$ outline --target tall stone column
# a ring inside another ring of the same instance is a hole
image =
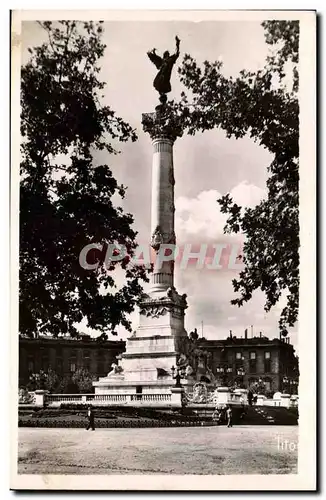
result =
[[[164,292],[174,285],[174,265],[173,254],[176,241],[174,229],[174,183],[173,160],[173,146],[174,140],[170,137],[159,135],[153,139],[152,181],[151,222],[151,246],[156,251],[156,256],[152,278],[151,294]],[[169,260],[164,260],[164,254],[167,254]]]
[[[144,297],[140,304],[140,326],[137,332],[154,334],[161,335],[185,336],[184,321],[184,312],[187,307],[186,295],[179,295],[174,286],[174,260],[173,255],[176,243],[176,237],[174,227],[175,212],[174,201],[174,183],[173,146],[176,139],[182,135],[182,130],[175,115],[168,105],[156,107],[156,113],[144,114],[142,122],[144,131],[148,133],[152,140],[152,179],[151,222],[151,246],[154,250],[156,255],[149,293]],[[163,259],[164,254],[169,256],[168,260]]]

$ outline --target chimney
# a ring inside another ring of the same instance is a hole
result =
[[[245,339],[247,340],[248,336],[248,329],[245,329],[245,333],[244,331],[245,335]]]
[[[261,331],[259,336],[260,336],[261,339],[262,335],[262,333]]]
[[[230,330],[230,337],[232,340],[232,330]]]

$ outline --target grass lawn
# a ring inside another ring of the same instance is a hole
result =
[[[59,429],[19,428],[18,472],[22,474],[192,474],[286,474],[297,472],[297,456],[298,426],[246,426],[232,427],[154,428],[98,429],[94,432],[81,429]]]

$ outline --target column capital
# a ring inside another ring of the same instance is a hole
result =
[[[142,114],[142,124],[144,132],[148,133],[153,141],[160,139],[167,139],[173,142],[179,137],[182,137],[183,133],[183,129],[180,118],[169,104],[156,106],[156,111],[151,113],[146,113]]]

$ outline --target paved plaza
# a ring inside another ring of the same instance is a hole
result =
[[[297,473],[297,458],[298,426],[238,426],[231,428],[223,427],[111,429],[98,429],[94,432],[81,429],[19,428],[18,472],[22,474],[187,474],[283,474]]]

